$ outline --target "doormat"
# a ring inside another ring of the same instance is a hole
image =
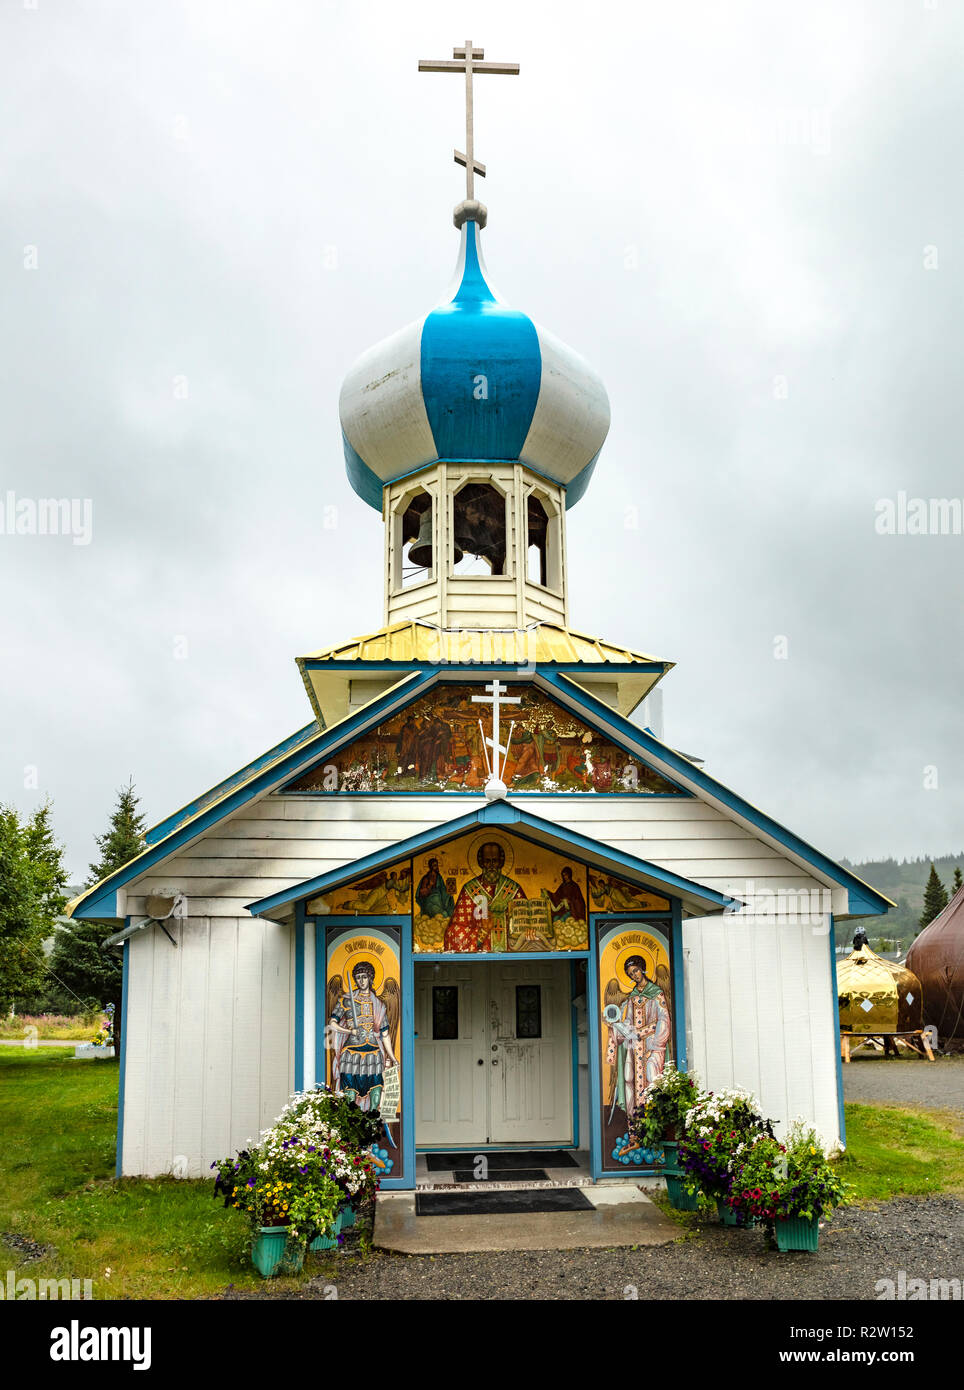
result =
[[[510,1150],[483,1153],[490,1170],[506,1171],[536,1167],[553,1168],[578,1167],[578,1163],[569,1151],[561,1150]],[[473,1171],[479,1152],[449,1152],[445,1153],[431,1153],[426,1156],[428,1172],[455,1171]]]
[[[471,1170],[457,1170],[453,1172],[454,1182],[462,1184],[508,1182],[549,1182],[548,1173],[544,1170],[535,1168],[531,1169],[495,1169],[490,1166],[485,1177],[477,1178]]]
[[[522,1190],[439,1192],[416,1193],[416,1216],[431,1216],[501,1215],[554,1212],[594,1211],[594,1206],[579,1188]]]

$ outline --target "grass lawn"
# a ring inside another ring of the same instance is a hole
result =
[[[246,1258],[247,1224],[241,1214],[212,1201],[210,1182],[161,1179],[113,1179],[118,1067],[116,1061],[73,1060],[56,1049],[4,1049],[0,1049],[0,1233],[15,1233],[55,1249],[56,1253],[24,1265],[21,1273],[36,1278],[91,1278],[95,1298],[189,1298],[215,1295],[227,1285],[256,1289],[262,1282]],[[847,1106],[848,1150],[842,1162],[856,1201],[880,1200],[899,1195],[964,1194],[964,1143],[952,1117],[936,1112],[852,1104]],[[6,1268],[21,1269],[17,1251],[0,1245],[0,1278]],[[307,1274],[331,1269],[331,1256],[308,1257]],[[272,1281],[279,1291],[297,1288],[298,1279]]]

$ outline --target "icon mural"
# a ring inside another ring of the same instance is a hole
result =
[[[443,684],[290,784],[285,791],[333,795],[339,792],[422,791],[481,791],[488,777],[479,704],[472,700],[485,686]],[[534,686],[513,684],[512,728],[503,776],[509,791],[619,793],[686,795],[679,788],[586,725]]]
[[[411,910],[411,866],[408,860],[363,877],[311,899],[307,905],[308,915],[325,915],[330,914],[379,916],[392,915],[407,915]]]
[[[614,1171],[631,1164],[651,1167],[660,1160],[656,1152],[638,1147],[629,1135],[629,1126],[646,1085],[662,1072],[668,1060],[673,1060],[673,1024],[668,922],[647,922],[643,924],[628,922],[597,925],[601,1032],[601,1111],[603,1168]]]
[[[399,1054],[399,1031],[401,1006],[398,930],[383,928],[360,933],[353,927],[328,929],[326,956],[326,1066],[328,1086],[352,1099],[360,1109],[378,1114],[383,1121],[384,1141],[373,1148],[373,1155],[385,1174],[395,1169],[401,1150],[401,1072]]]
[[[524,952],[587,949],[588,943],[587,883],[585,866],[568,860],[532,842],[499,831],[484,829],[461,836],[414,859],[413,941],[416,952]]]

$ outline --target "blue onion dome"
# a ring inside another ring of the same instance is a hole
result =
[[[348,476],[357,495],[381,511],[383,486],[436,461],[519,462],[566,488],[567,507],[581,497],[610,427],[609,401],[601,379],[584,359],[522,313],[507,306],[490,286],[481,252],[479,223],[470,219],[462,225],[460,254],[451,288],[440,306],[364,353],[346,375],[339,404]]]

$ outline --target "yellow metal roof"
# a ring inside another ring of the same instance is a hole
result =
[[[365,637],[307,654],[298,661],[421,662],[445,662],[451,664],[492,662],[507,665],[524,665],[530,662],[566,664],[650,664],[657,662],[668,669],[672,663],[565,628],[543,623],[524,629],[492,630],[442,629],[430,624],[414,621],[393,624]]]

